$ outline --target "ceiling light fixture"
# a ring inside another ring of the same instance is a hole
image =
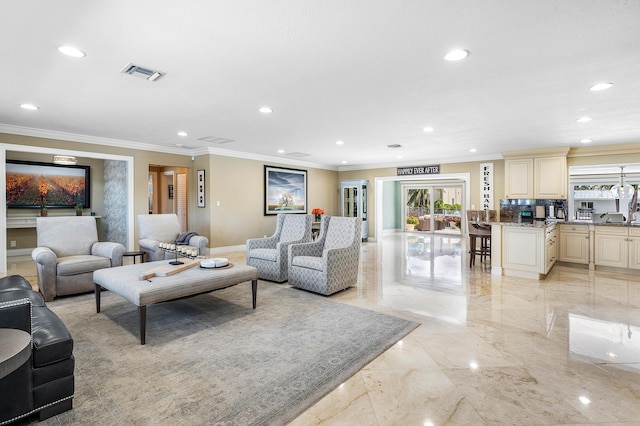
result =
[[[272,108],[265,106],[261,107],[258,111],[264,114],[268,114],[273,112]]]
[[[344,142],[342,140],[338,140],[337,142],[336,140],[336,145],[344,145]]]
[[[347,164],[347,162],[348,161],[344,160],[343,159],[342,164]]]
[[[24,103],[26,104],[21,104],[20,107],[27,110],[37,110],[40,108],[37,106],[32,104]]]
[[[281,149],[280,148],[277,152],[281,154],[285,153],[285,150]]]
[[[180,131],[176,134],[179,136],[184,137],[188,136],[188,133],[184,131]]]
[[[580,142],[581,143],[585,144],[593,142],[593,140],[591,139],[581,139]]]
[[[477,149],[476,148],[472,148],[468,151],[472,153],[478,152],[477,151]]]
[[[608,82],[604,82],[606,83],[598,83],[594,85],[589,88],[592,91],[600,91],[608,89],[614,85],[615,84]]]
[[[53,158],[53,162],[54,164],[63,165],[75,165],[77,162],[77,158],[73,156],[58,155],[54,155]]]
[[[582,123],[588,122],[592,120],[592,118],[587,116],[583,116],[585,117],[581,117],[576,120],[577,122]]]
[[[84,52],[74,47],[70,46],[59,46],[58,49],[59,52],[71,57],[80,58],[87,56]]]
[[[449,52],[445,55],[444,59],[448,61],[457,61],[461,60],[465,58],[469,55],[469,51],[468,50],[460,49],[454,49]]]
[[[428,126],[421,129],[425,132],[433,132],[435,129],[432,127]]]

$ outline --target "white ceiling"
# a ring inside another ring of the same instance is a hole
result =
[[[640,142],[640,1],[636,0],[439,0],[316,0],[226,0],[152,1],[144,0],[74,1],[0,0],[0,131],[27,134],[37,129],[112,140],[111,144],[156,145],[169,152],[197,153],[209,148],[291,160],[286,153],[301,152],[309,156],[295,159],[313,165],[338,169],[393,165],[429,164],[498,158],[503,151],[579,145],[582,138],[592,138],[594,145]],[[154,83],[119,73],[130,62],[167,73]],[[77,60],[58,53],[58,45],[72,44],[88,54]],[[470,50],[469,58],[456,63],[442,60],[452,47]],[[604,92],[589,92],[589,86],[605,80],[616,84]],[[234,140],[222,146],[197,140],[209,136]],[[27,102],[40,106],[38,111],[25,111],[18,106]],[[263,115],[257,109],[267,104],[274,113]],[[576,123],[577,117],[593,116],[591,123]],[[421,131],[426,125],[436,128],[431,134]],[[401,149],[388,149],[388,144],[402,144]],[[176,136],[181,129],[189,133],[188,137]]]

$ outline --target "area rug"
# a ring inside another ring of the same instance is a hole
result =
[[[417,323],[349,305],[287,286],[260,281],[258,287],[258,308],[251,309],[250,282],[212,293],[147,307],[147,345],[139,345],[137,308],[117,295],[107,292],[102,293],[101,314],[96,314],[94,296],[90,294],[65,298],[48,303],[69,328],[75,341],[76,381],[74,409],[58,416],[57,420],[65,424],[157,424],[282,425],[294,419],[415,328]]]

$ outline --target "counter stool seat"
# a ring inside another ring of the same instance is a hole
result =
[[[490,226],[478,223],[470,222],[469,225],[469,264],[472,268],[475,264],[475,259],[476,255],[480,255],[481,262],[484,262],[486,258],[491,259],[491,231]],[[479,246],[478,244],[477,239],[481,240]]]

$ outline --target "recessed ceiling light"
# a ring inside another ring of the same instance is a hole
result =
[[[87,55],[82,51],[74,47],[70,46],[58,46],[58,51],[68,56],[79,58],[84,57]]]
[[[273,112],[272,108],[265,106],[264,106],[259,109],[259,112],[266,114],[272,113]]]
[[[421,129],[425,132],[433,132],[435,129],[432,127],[428,126]]]
[[[473,152],[471,153],[477,152],[477,149],[476,148],[473,148],[469,149],[469,152]]]
[[[342,145],[345,143],[341,140],[337,140],[339,141],[336,141],[336,145]]]
[[[347,164],[347,162],[348,161],[344,160],[343,159],[342,164]]]
[[[450,61],[458,61],[463,59],[467,57],[469,53],[469,51],[468,50],[460,49],[455,49],[449,52],[448,52],[444,58],[445,60]]]
[[[179,136],[184,137],[188,136],[188,133],[184,131],[180,131],[176,134]]]
[[[592,120],[592,118],[590,117],[584,116],[586,117],[581,117],[576,120],[577,122],[582,123],[588,122]]]
[[[581,139],[580,142],[585,144],[593,142],[593,141],[594,140],[590,139],[586,138],[588,139]]]
[[[599,83],[592,86],[590,88],[591,91],[600,91],[608,89],[613,86],[613,83],[607,82],[605,83]]]
[[[402,155],[399,155],[395,158],[400,159],[404,158],[403,157]]]
[[[38,110],[39,108],[38,106],[31,104],[26,103],[24,104],[20,104],[21,108],[28,110]]]
[[[174,144],[178,147],[183,147],[183,144],[177,143],[179,144]]]
[[[279,149],[277,152],[281,154],[286,152],[282,149]]]

